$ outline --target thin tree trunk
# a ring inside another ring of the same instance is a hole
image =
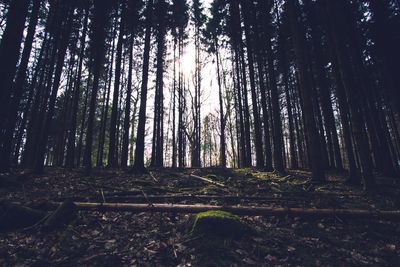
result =
[[[133,59],[133,48],[134,36],[132,32],[130,37],[129,52],[129,57],[128,78],[127,91],[126,98],[125,115],[124,122],[123,141],[122,146],[121,167],[127,167],[128,158],[129,140],[129,133],[131,120],[130,116],[131,110],[131,105],[132,85],[132,81]]]
[[[109,137],[108,167],[115,168],[118,166],[117,149],[117,125],[118,109],[119,93],[121,81],[121,66],[122,58],[123,40],[123,36],[125,31],[124,27],[125,15],[125,4],[123,4],[122,7],[123,10],[121,14],[121,18],[120,22],[116,53],[116,62],[115,77],[113,95],[113,100],[111,116],[110,124]]]
[[[149,62],[150,52],[151,26],[152,18],[153,0],[149,0],[147,4],[146,19],[146,25],[144,45],[143,64],[142,78],[141,95],[140,100],[141,98],[139,113],[139,119],[138,124],[136,145],[135,154],[135,158],[134,165],[132,171],[140,173],[145,172],[144,159],[144,143],[145,135],[146,113],[147,96],[148,86],[148,82]]]
[[[218,92],[219,94],[220,122],[221,131],[220,136],[220,159],[219,163],[221,167],[226,167],[226,150],[225,129],[225,121],[224,117],[223,100],[222,88],[221,81],[220,73],[219,52],[218,41],[215,37],[214,41],[215,47],[215,51],[217,66],[217,78],[219,91]]]
[[[95,0],[94,3],[93,35],[94,44],[91,51],[91,56],[93,60],[93,81],[92,90],[89,109],[88,124],[87,128],[85,150],[84,157],[84,161],[85,171],[86,175],[90,175],[92,168],[92,154],[93,136],[94,120],[96,109],[97,95],[99,87],[100,74],[102,67],[102,63],[104,59],[104,43],[106,36],[106,32],[105,28],[108,21],[109,10],[112,3],[105,1],[99,0]]]
[[[85,13],[84,23],[82,34],[80,40],[80,48],[79,57],[78,70],[75,82],[74,88],[72,110],[72,115],[68,137],[67,151],[66,160],[66,167],[71,167],[71,168],[75,166],[75,147],[77,119],[78,110],[79,104],[81,81],[82,77],[83,65],[85,46],[85,41],[87,33],[89,14],[89,6],[87,6]]]
[[[253,52],[253,42],[252,35],[250,31],[250,16],[253,14],[250,14],[250,7],[247,2],[242,4],[242,10],[244,22],[244,29],[246,40],[247,51],[247,55],[249,71],[250,87],[252,103],[252,109],[253,113],[255,142],[256,158],[256,167],[260,168],[264,168],[264,159],[263,150],[262,133],[260,123],[261,122],[257,103],[257,97],[255,81],[254,65]]]

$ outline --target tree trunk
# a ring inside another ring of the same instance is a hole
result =
[[[12,94],[13,80],[16,73],[20,52],[20,47],[22,40],[26,17],[28,10],[28,2],[25,0],[15,0],[10,3],[8,10],[6,26],[1,39],[0,48],[0,79],[1,83],[0,88],[0,137],[3,142],[3,133],[5,126],[5,120],[10,102],[10,98]]]
[[[99,87],[99,83],[103,60],[104,62],[104,43],[106,36],[106,32],[105,28],[108,21],[108,17],[110,9],[112,3],[105,1],[99,0],[95,0],[94,3],[93,35],[94,44],[91,51],[91,57],[93,60],[93,79],[92,92],[90,101],[88,121],[86,137],[85,151],[84,156],[84,161],[85,171],[86,175],[90,175],[92,168],[92,152],[93,136],[94,120],[96,109],[97,95]]]
[[[48,139],[49,132],[48,131],[48,127],[49,127],[54,114],[56,98],[61,78],[64,62],[65,57],[69,42],[71,33],[73,20],[75,19],[74,13],[75,7],[75,1],[71,1],[67,6],[68,11],[66,12],[67,20],[62,31],[60,39],[60,46],[57,53],[57,63],[54,75],[54,79],[52,84],[51,93],[48,106],[48,110],[43,123],[40,129],[40,134],[35,164],[34,168],[36,173],[43,173],[44,169],[44,163],[46,151],[46,146]]]
[[[14,132],[18,115],[18,109],[20,101],[24,91],[24,86],[26,82],[26,77],[29,60],[31,53],[34,36],[38,20],[38,16],[40,8],[41,0],[34,0],[33,3],[32,10],[30,14],[30,20],[26,37],[25,36],[24,47],[16,78],[13,87],[13,96],[10,103],[8,114],[5,126],[5,131],[4,136],[0,135],[1,139],[0,146],[0,172],[5,171],[9,171],[11,164],[11,160],[12,148]],[[2,60],[2,65],[5,64]]]
[[[141,98],[139,113],[139,119],[138,124],[136,145],[135,154],[135,158],[134,165],[132,170],[133,172],[142,173],[146,171],[144,164],[144,142],[145,136],[146,114],[147,93],[148,87],[148,83],[149,61],[150,52],[151,26],[152,18],[153,0],[149,0],[147,5],[146,18],[146,24],[144,49],[143,60],[142,83],[140,100]]]
[[[75,147],[76,133],[77,119],[79,103],[82,74],[84,56],[85,46],[85,41],[87,33],[89,13],[89,5],[87,5],[85,13],[84,23],[82,34],[80,40],[80,48],[79,57],[78,70],[75,82],[74,88],[72,108],[71,110],[72,114],[69,131],[68,138],[67,150],[66,161],[66,166],[71,168],[75,166]]]
[[[130,38],[129,51],[129,56],[128,79],[125,110],[124,124],[123,139],[122,146],[121,167],[127,167],[128,160],[129,140],[129,134],[131,119],[130,115],[131,113],[131,108],[132,86],[132,81],[133,59],[133,48],[134,36],[132,31]]]
[[[302,96],[304,107],[305,126],[307,129],[307,139],[309,150],[311,163],[312,179],[319,182],[325,180],[324,170],[321,161],[322,155],[319,140],[320,140],[316,126],[312,101],[312,95],[310,79],[310,67],[307,63],[305,53],[307,49],[304,31],[298,19],[299,18],[297,4],[298,6],[298,1],[288,1],[287,6],[290,18],[290,22],[293,36],[293,42],[299,73],[300,81],[300,92]]]
[[[326,6],[329,14],[330,25],[334,39],[332,43],[335,49],[341,80],[345,89],[349,106],[352,129],[356,147],[360,161],[361,174],[364,184],[365,191],[375,191],[375,179],[372,172],[372,167],[368,158],[368,144],[366,138],[364,124],[361,112],[362,110],[360,105],[361,100],[357,96],[357,92],[359,92],[359,85],[355,84],[354,75],[351,70],[352,63],[346,54],[346,48],[347,46],[344,39],[345,37],[343,32],[339,32],[343,29],[343,21],[338,21],[335,14],[347,14],[344,10],[347,5],[343,3],[338,4],[330,1],[325,1]]]
[[[219,100],[220,125],[221,129],[220,140],[220,159],[219,163],[221,167],[225,168],[226,166],[226,149],[225,128],[224,110],[223,105],[223,97],[221,81],[220,72],[219,53],[219,49],[218,42],[217,38],[214,38],[215,50],[216,59],[217,67],[217,76]]]
[[[116,55],[116,62],[115,77],[113,95],[113,100],[111,116],[110,124],[109,137],[108,167],[115,168],[118,166],[117,147],[117,141],[116,143],[117,135],[117,125],[118,109],[119,93],[121,81],[121,64],[122,60],[123,38],[125,30],[124,28],[125,14],[125,4],[122,4],[121,20],[120,21],[119,32],[117,44]]]
[[[250,10],[252,6],[249,6],[249,3],[241,3],[244,23],[244,30],[246,39],[247,53],[248,65],[249,69],[250,87],[252,103],[253,118],[254,128],[254,133],[256,156],[256,167],[260,168],[264,168],[264,159],[263,150],[262,133],[260,123],[261,121],[258,109],[257,100],[256,86],[255,81],[254,64],[253,51],[253,42],[252,34],[250,28],[250,17],[254,14],[250,14]],[[244,70],[246,65],[243,65]]]

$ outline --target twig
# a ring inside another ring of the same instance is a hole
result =
[[[104,195],[103,189],[101,189],[101,194],[103,201],[104,204],[106,201]]]
[[[227,187],[223,184],[218,182],[216,182],[210,179],[203,177],[192,174],[188,175],[193,178],[195,178],[211,184],[216,185],[222,187]]]
[[[153,175],[151,171],[149,171],[150,178],[151,176],[155,182],[159,182],[157,178]]]

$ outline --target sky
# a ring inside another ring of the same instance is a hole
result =
[[[202,79],[201,84],[201,89],[202,93],[201,98],[201,115],[202,119],[210,113],[217,115],[219,111],[219,102],[216,64],[213,63],[214,55],[210,55],[204,52],[201,55],[203,63],[205,63],[204,67],[201,71],[201,75]],[[190,25],[188,27],[188,33],[189,37],[187,40],[187,44],[184,49],[181,61],[184,74],[188,77],[190,82],[189,86],[189,90],[194,91],[193,77],[195,68],[195,47],[193,37],[193,31]],[[172,64],[168,66],[165,82],[164,105],[166,111],[164,121],[167,124],[169,119],[168,117],[169,109],[171,105],[171,96],[169,92],[172,87],[173,69]],[[150,134],[146,136],[146,147],[145,156],[148,160],[151,155],[151,139],[152,127],[151,118],[153,118],[153,109],[154,99],[149,99],[149,106],[147,110],[148,121],[147,122],[148,129]],[[203,6],[206,13],[213,0],[203,0]],[[171,46],[167,60],[168,61],[172,62],[173,58],[173,54]],[[192,0],[189,0],[189,5],[191,5]],[[165,125],[165,130],[169,126]]]
[[[216,65],[211,61],[214,59],[214,55],[207,55],[203,52],[203,60],[207,63],[202,70],[202,81],[201,85],[203,93],[201,100],[202,100],[202,109],[201,111],[203,119],[208,113],[214,113],[218,108],[218,86],[217,88]],[[186,75],[190,74],[191,76],[194,72],[195,66],[195,47],[193,37],[189,31],[189,42],[185,49],[185,51],[182,60],[183,69],[186,70]],[[207,15],[208,10],[211,5],[212,0],[203,0],[203,6]],[[189,86],[193,87],[193,83]]]

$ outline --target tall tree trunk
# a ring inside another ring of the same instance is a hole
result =
[[[128,79],[126,99],[125,113],[124,122],[123,141],[122,144],[121,167],[127,167],[128,160],[129,140],[129,134],[131,119],[130,115],[131,113],[131,108],[132,86],[132,81],[133,59],[133,48],[134,36],[132,32],[130,37],[129,52],[129,60],[128,75]]]
[[[147,4],[146,17],[146,25],[144,45],[143,64],[142,79],[141,94],[140,98],[141,100],[139,112],[139,117],[136,142],[135,157],[134,165],[132,171],[139,173],[142,173],[146,171],[144,164],[144,150],[146,115],[147,94],[148,88],[148,75],[149,67],[150,47],[152,14],[153,4],[153,0],[149,0]]]
[[[335,14],[346,14],[345,9],[347,5],[341,2],[339,3],[329,1],[325,1],[326,6],[329,13],[329,19],[333,37],[332,44],[335,48],[338,65],[342,82],[345,89],[349,106],[352,129],[356,147],[360,161],[361,174],[364,184],[365,191],[371,191],[375,190],[375,179],[372,172],[372,167],[368,158],[369,151],[362,115],[361,99],[357,98],[357,92],[359,92],[359,85],[356,84],[354,78],[354,74],[351,69],[352,63],[346,54],[346,49],[347,45],[344,39],[345,38],[344,33],[339,31],[345,29],[342,21],[338,21]]]
[[[293,36],[293,42],[299,74],[300,82],[300,90],[304,105],[305,126],[307,129],[307,139],[311,163],[312,179],[319,182],[325,180],[324,171],[321,162],[322,155],[319,141],[315,140],[320,140],[316,126],[312,101],[312,95],[310,79],[310,67],[307,61],[305,54],[307,50],[304,30],[298,19],[300,17],[298,14],[298,0],[294,1],[288,1],[287,6],[290,18],[290,22]]]
[[[117,141],[116,143],[117,135],[117,125],[118,109],[119,93],[121,81],[121,64],[122,60],[123,38],[125,30],[124,28],[125,14],[125,3],[122,6],[123,11],[121,13],[121,18],[120,22],[116,53],[116,64],[113,97],[112,111],[111,113],[109,145],[108,162],[108,167],[115,168],[118,166],[117,149]]]
[[[240,136],[239,149],[240,153],[239,160],[239,167],[245,167],[247,161],[246,157],[247,157],[246,151],[245,136],[243,112],[242,97],[242,93],[240,81],[240,69],[239,64],[238,53],[237,49],[235,49],[234,54],[235,67],[236,79],[236,84],[235,89],[236,87],[237,103],[238,108],[237,112],[239,113],[239,128],[240,130],[238,131]]]
[[[24,86],[26,82],[26,77],[29,60],[31,53],[34,36],[38,20],[38,16],[40,8],[41,0],[34,0],[33,3],[32,10],[30,14],[30,20],[26,37],[24,43],[24,47],[16,78],[13,87],[13,96],[10,103],[6,124],[4,135],[0,143],[0,171],[9,171],[11,164],[11,159],[13,139],[14,132],[18,115],[18,109],[20,101],[24,91]],[[1,64],[5,64],[2,60]],[[1,132],[0,135],[1,138]]]
[[[10,102],[10,98],[12,94],[13,80],[16,73],[18,60],[20,53],[20,47],[22,40],[26,17],[28,10],[28,2],[25,0],[15,0],[11,1],[8,9],[6,26],[2,36],[2,39],[0,45],[0,89],[0,133],[1,143],[3,143],[3,136],[6,120],[5,120]],[[0,166],[3,168],[8,166]]]
[[[264,159],[263,150],[262,133],[260,123],[261,122],[258,109],[256,88],[255,81],[254,65],[253,50],[253,41],[252,34],[250,28],[250,15],[251,17],[249,3],[242,3],[242,9],[244,24],[244,30],[246,39],[247,53],[248,65],[249,69],[250,87],[252,101],[252,105],[253,117],[254,122],[256,159],[256,167],[260,168],[264,168]]]
[[[44,163],[46,151],[46,146],[48,138],[48,127],[49,127],[54,114],[56,100],[64,64],[64,61],[70,38],[72,27],[73,21],[75,18],[74,14],[75,6],[75,1],[72,1],[66,5],[67,10],[66,15],[67,19],[61,34],[60,45],[59,50],[58,48],[57,62],[49,100],[48,109],[45,119],[40,129],[40,135],[37,152],[35,164],[34,168],[36,173],[42,173],[44,170]]]
[[[251,150],[252,152],[251,141],[251,126],[250,119],[251,121],[248,100],[248,96],[246,66],[244,52],[243,44],[240,44],[239,46],[240,54],[239,52],[240,60],[240,64],[239,64],[241,72],[242,90],[243,88],[242,93],[244,117],[244,124],[245,146],[245,154],[246,154],[245,158],[244,167],[251,167],[252,165],[252,155]]]
[[[50,6],[50,10],[54,10],[48,18],[49,41],[46,45],[46,55],[40,67],[41,67],[39,80],[34,98],[34,102],[30,114],[23,157],[23,165],[27,167],[34,167],[37,156],[39,144],[36,140],[40,139],[40,133],[43,122],[40,118],[44,118],[46,115],[48,100],[50,96],[51,92],[55,66],[57,62],[57,52],[59,48],[62,32],[62,24],[66,19],[66,15],[65,8],[61,8],[61,4],[60,1],[56,1]]]
[[[97,96],[99,87],[99,83],[103,60],[104,62],[104,43],[106,36],[106,30],[105,28],[108,22],[108,18],[110,9],[112,4],[108,1],[99,0],[95,0],[94,3],[93,35],[93,42],[94,44],[91,51],[91,56],[93,60],[93,79],[92,92],[90,101],[88,121],[84,158],[85,173],[90,176],[92,168],[92,154],[93,136],[94,120],[96,109]]]
[[[215,51],[217,67],[217,75],[218,89],[219,87],[218,94],[219,94],[220,122],[221,131],[220,138],[220,158],[219,163],[221,167],[226,167],[226,149],[225,128],[225,121],[224,114],[223,101],[223,97],[221,81],[220,73],[219,52],[218,40],[214,37]]]
[[[165,16],[166,4],[164,0],[160,0],[157,5],[157,52],[156,57],[157,61],[156,66],[156,86],[154,102],[154,114],[153,129],[152,148],[152,152],[151,165],[154,167],[163,167],[163,112],[164,107],[163,104],[164,98],[163,94],[164,86],[163,78],[164,74],[165,40],[166,29],[165,26]]]
[[[75,166],[74,161],[75,163],[75,149],[77,118],[81,88],[81,81],[82,77],[83,65],[85,46],[85,41],[87,33],[88,26],[89,12],[89,4],[85,11],[85,16],[83,24],[83,29],[82,34],[80,40],[80,49],[79,56],[78,71],[76,77],[74,88],[72,104],[72,110],[71,108],[72,115],[69,127],[70,126],[68,134],[67,152],[66,159],[66,166],[71,168]]]
[[[106,95],[104,101],[102,109],[101,124],[99,134],[99,141],[97,159],[96,165],[99,167],[102,167],[104,163],[103,161],[104,155],[104,151],[106,132],[108,117],[109,106],[112,83],[113,74],[113,70],[115,50],[115,38],[112,38],[112,43],[111,50],[109,53],[109,62],[107,70],[108,74],[106,78],[107,82],[105,83],[107,84],[106,89],[104,93]],[[117,24],[117,20],[116,18],[113,27],[113,31],[112,36],[115,36],[118,28]]]
[[[173,91],[172,95],[173,101],[172,99],[173,104],[172,111],[173,115],[172,116],[172,163],[171,167],[176,169],[177,165],[176,159],[177,155],[176,136],[176,88],[176,53],[177,39],[178,38],[174,37],[174,45],[173,49],[174,49],[173,55],[174,53],[173,70]]]

